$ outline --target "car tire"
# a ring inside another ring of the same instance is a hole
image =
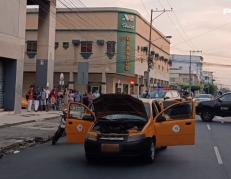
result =
[[[205,111],[201,112],[201,115],[200,115],[203,122],[212,122],[212,121],[214,117],[214,115],[212,111],[208,110],[203,110]]]
[[[153,163],[155,161],[156,155],[156,146],[154,141],[152,140],[150,143],[150,147],[148,152],[146,156],[145,157],[145,161],[148,163]]]

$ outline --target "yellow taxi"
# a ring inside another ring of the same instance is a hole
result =
[[[142,101],[129,95],[117,94],[106,94],[94,100],[94,113],[88,108],[82,104],[78,103],[71,103],[69,107],[66,130],[67,134],[68,143],[84,143],[86,158],[89,160],[97,159],[103,157],[131,157],[140,158],[150,162],[154,161],[156,154],[156,149],[169,146],[186,145],[193,145],[195,142],[195,108],[192,101],[180,102],[172,105],[161,111],[161,107],[156,100],[148,99],[142,99]]]

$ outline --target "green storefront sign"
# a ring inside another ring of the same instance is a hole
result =
[[[119,12],[118,17],[118,25],[117,44],[117,73],[134,74],[135,70],[135,42],[136,22],[136,16],[133,14],[126,13],[122,12]]]

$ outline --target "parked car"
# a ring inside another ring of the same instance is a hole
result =
[[[213,95],[209,94],[201,94],[197,95],[194,99],[194,101],[197,103],[204,101],[209,101],[214,99]]]
[[[161,147],[183,145],[193,145],[195,142],[195,116],[192,102],[180,102],[160,112],[161,109],[156,100],[148,99],[143,99],[142,101],[129,95],[117,94],[105,94],[94,100],[94,115],[85,105],[78,103],[70,103],[67,121],[67,127],[66,129],[68,141],[72,143],[84,143],[85,152],[87,160],[101,159],[101,157],[131,157],[140,158],[150,162],[154,161],[156,154],[156,149]]]
[[[209,122],[210,122],[213,120],[214,116],[229,117],[231,116],[231,93],[227,93],[213,100],[207,101],[203,101],[198,104],[196,108],[196,113],[201,116],[202,121]]]
[[[182,101],[182,99],[178,91],[174,90],[157,90],[147,93],[143,93],[141,96],[141,98],[154,99],[158,101],[159,101],[163,108],[166,108],[171,105],[177,102]]]

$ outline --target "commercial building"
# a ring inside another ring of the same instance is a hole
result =
[[[52,68],[54,59],[52,55],[54,53],[55,17],[56,4],[56,0],[1,0],[0,3],[0,72],[0,111],[15,111],[16,113],[20,112],[21,108],[21,103],[23,74],[25,50],[25,41],[26,21],[26,17],[27,5],[39,5],[39,9],[38,42],[44,45],[39,45],[37,57],[37,84],[43,84],[49,82],[53,83],[53,72]],[[39,65],[43,63],[46,65]]]
[[[172,55],[171,56],[172,66],[170,70],[170,84],[173,85],[181,85],[186,84],[186,85],[190,83],[190,56],[188,55],[178,55],[174,54]],[[192,85],[200,85],[203,80],[202,71],[203,61],[203,57],[201,56],[191,56],[191,75]]]
[[[202,72],[203,74],[203,83],[206,84],[213,84],[214,79],[213,74],[213,72],[209,71],[204,71]]]
[[[0,110],[2,111],[4,110],[11,111],[15,110],[17,113],[20,109],[21,93],[22,89],[23,67],[24,57],[25,35],[26,13],[26,0],[1,0],[0,3],[0,64]]]
[[[56,24],[56,35],[54,64],[54,85],[58,87],[61,73],[64,75],[64,83],[72,88],[86,90],[86,86],[92,91],[97,90],[109,93],[121,92],[131,94],[143,91],[147,82],[144,72],[147,71],[148,46],[149,40],[149,23],[136,11],[130,9],[118,8],[82,8],[78,9],[57,9]],[[150,83],[152,87],[158,86],[166,86],[169,82],[169,67],[171,63],[170,59],[170,42],[163,34],[152,26],[152,40],[151,52],[153,60],[153,68],[150,72]],[[24,91],[26,91],[30,85],[35,83],[36,75],[35,76],[37,53],[37,48],[41,47],[45,44],[37,44],[38,34],[38,10],[34,9],[29,9],[27,15],[26,38],[27,47],[25,55],[24,78]]]

